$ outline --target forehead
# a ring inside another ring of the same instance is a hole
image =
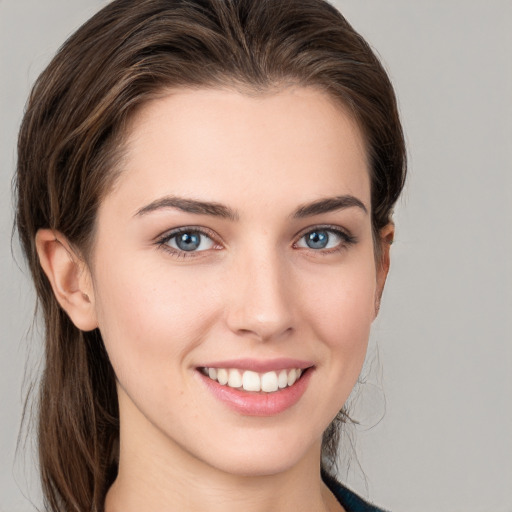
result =
[[[225,89],[176,89],[143,105],[130,121],[125,142],[125,156],[119,178],[111,194],[128,198],[134,203],[148,202],[166,194],[193,196],[200,195],[202,199],[249,206],[247,199],[258,198],[260,204],[286,203],[288,199],[294,204],[333,195],[350,193],[360,198],[369,209],[369,175],[364,141],[357,124],[342,106],[325,93],[313,88],[291,87],[282,90],[252,95]]]

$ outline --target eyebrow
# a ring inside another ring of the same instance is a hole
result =
[[[237,221],[240,217],[237,211],[221,203],[201,201],[174,196],[166,196],[150,203],[137,211],[135,216],[142,216],[161,209],[174,208],[188,213],[218,217],[233,221]],[[367,214],[368,210],[362,201],[351,195],[341,195],[322,199],[299,206],[291,215],[292,218],[299,219],[353,207],[359,208]]]
[[[239,216],[236,211],[226,206],[219,203],[201,201],[173,196],[166,196],[150,203],[137,211],[135,216],[141,216],[161,209],[174,208],[188,213],[213,216],[235,221],[239,220]]]
[[[359,208],[367,214],[368,210],[362,201],[352,195],[342,195],[318,200],[298,207],[296,211],[292,214],[293,218],[303,218],[330,212],[353,207]]]

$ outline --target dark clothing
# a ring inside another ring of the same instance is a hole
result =
[[[323,472],[322,473],[322,478],[323,480],[337,499],[347,512],[385,512],[385,511],[365,501],[340,483],[332,477]]]

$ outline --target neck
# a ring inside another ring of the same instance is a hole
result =
[[[191,475],[188,471],[170,471],[166,474],[142,473],[122,471],[108,494],[105,508],[105,512],[152,512],[156,510],[160,512],[197,511],[222,512],[295,512],[304,511],[333,512],[342,510],[317,473],[307,478],[295,470],[271,476],[240,476],[212,474],[204,471],[200,474]]]
[[[301,511],[338,512],[343,510],[321,479],[320,472],[320,458],[321,442],[315,443],[302,459],[292,466],[269,474],[244,475],[229,473],[200,460],[170,440],[156,428],[152,436],[133,427],[133,423],[121,421],[121,425],[130,425],[129,429],[121,427],[119,469],[118,476],[107,495],[104,512],[200,512],[241,512],[297,512]]]

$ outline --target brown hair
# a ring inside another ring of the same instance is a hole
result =
[[[98,330],[83,332],[76,328],[58,304],[40,266],[35,247],[35,234],[42,227],[60,231],[86,259],[93,239],[97,208],[116,176],[125,125],[136,108],[168,88],[227,86],[258,92],[290,83],[319,88],[344,104],[360,125],[366,141],[370,167],[373,236],[390,221],[392,209],[404,184],[406,163],[404,142],[393,89],[384,70],[365,40],[357,34],[337,10],[322,0],[115,0],[99,12],[70,37],[34,85],[19,134],[17,180],[17,227],[30,268],[45,320],[45,367],[40,386],[38,436],[41,477],[47,509],[54,511],[102,511],[105,494],[117,471],[116,453],[119,431],[115,377]],[[327,430],[323,445],[324,460],[332,461],[336,453],[338,424],[344,417],[343,411]]]

